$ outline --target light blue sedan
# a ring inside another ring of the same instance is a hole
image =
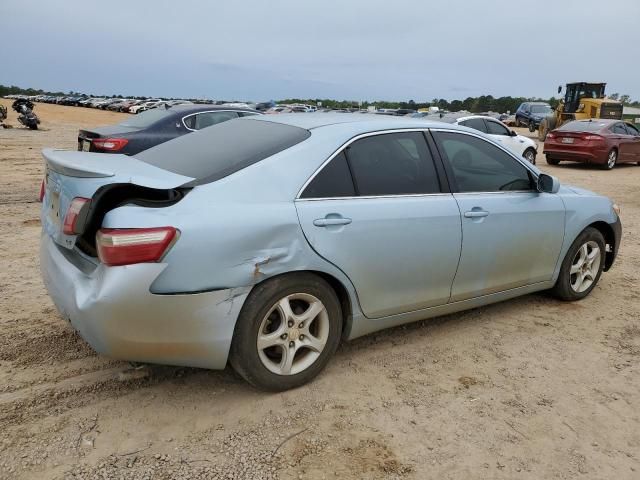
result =
[[[43,186],[41,261],[43,279],[58,309],[99,353],[127,360],[222,369],[229,362],[251,384],[267,390],[287,390],[309,381],[322,370],[340,343],[387,327],[468,309],[549,288],[561,300],[579,300],[588,295],[613,263],[622,237],[617,206],[607,198],[576,187],[565,186],[474,129],[404,118],[342,114],[305,114],[236,119],[162,144],[133,157],[45,149],[46,177]]]

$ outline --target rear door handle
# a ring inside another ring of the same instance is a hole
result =
[[[322,218],[314,220],[313,223],[315,226],[320,227],[334,226],[347,225],[351,223],[353,219],[341,217],[330,217],[328,218]]]
[[[489,214],[489,212],[482,210],[472,210],[464,213],[465,218],[476,218],[487,217]]]

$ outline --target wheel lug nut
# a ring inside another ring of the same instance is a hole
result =
[[[304,327],[304,323],[302,322],[300,323],[298,328],[303,328]]]
[[[283,339],[287,339],[288,335],[285,333],[281,335],[282,340]]]
[[[289,327],[293,327],[294,323],[291,319],[289,322],[288,320],[288,325]]]
[[[305,338],[303,334],[302,333],[299,337],[300,340],[304,340],[304,338]]]
[[[293,343],[295,342],[291,341],[289,343],[289,347],[293,348],[295,344]]]

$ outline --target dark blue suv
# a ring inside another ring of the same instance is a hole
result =
[[[539,102],[523,102],[518,108],[515,115],[516,126],[520,127],[523,126],[528,126],[531,132],[535,131],[539,126],[542,120],[553,113],[551,106],[547,103]]]

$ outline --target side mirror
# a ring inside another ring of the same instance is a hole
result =
[[[560,182],[556,177],[546,174],[542,173],[538,176],[537,185],[537,190],[542,193],[550,193],[554,194],[558,192],[560,187]]]
[[[517,136],[518,135],[517,132],[513,131],[515,130],[510,130],[510,136],[513,137]]]
[[[558,87],[557,93],[560,94],[562,90],[562,86],[561,85],[559,86]]]

